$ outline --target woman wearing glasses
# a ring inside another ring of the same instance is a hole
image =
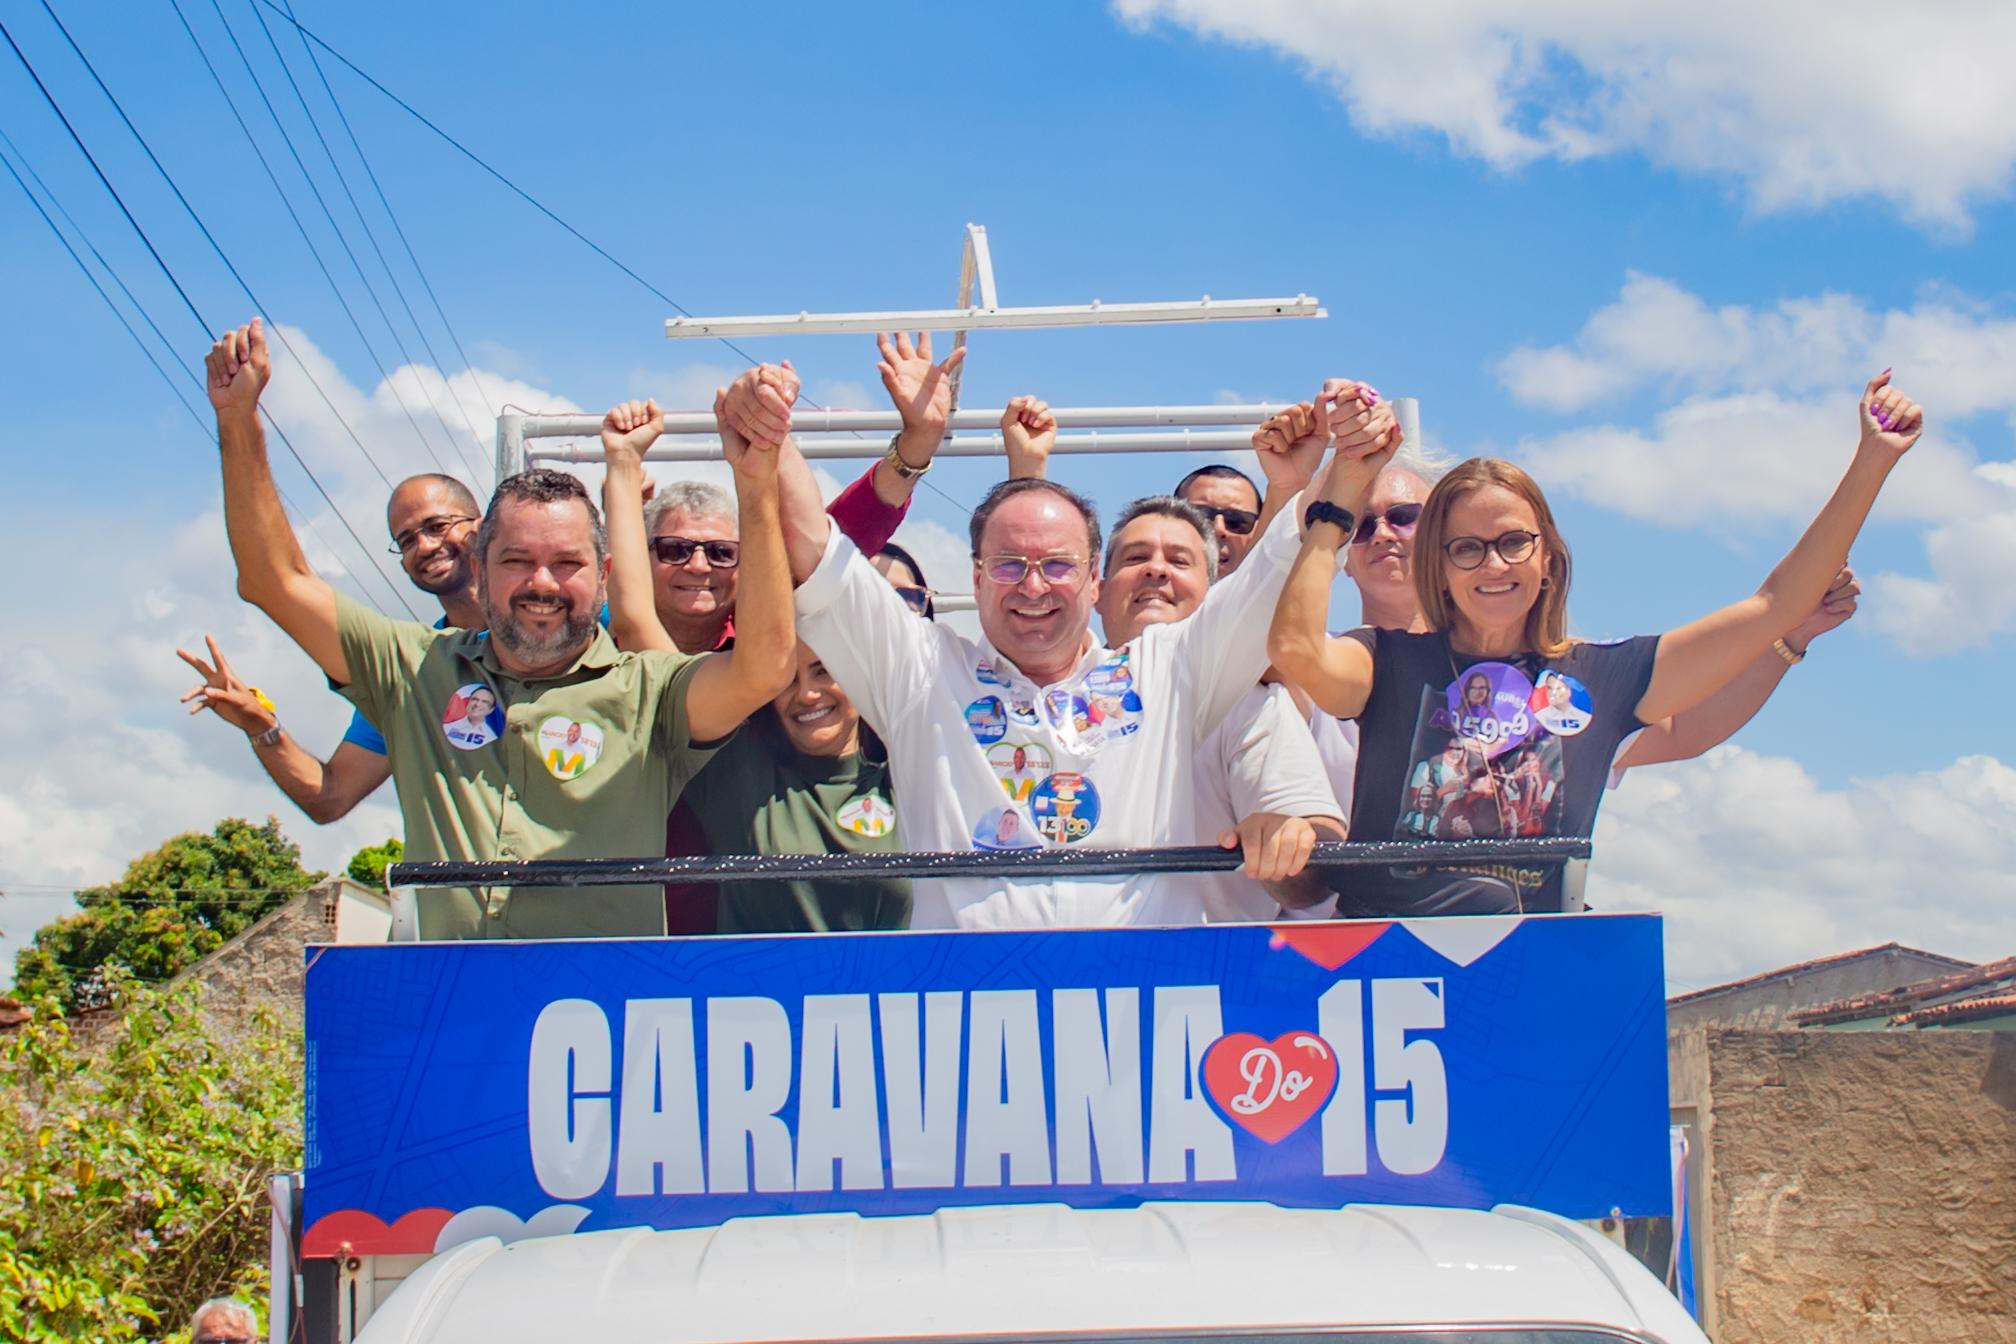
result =
[[[1775,646],[1784,663],[1798,660],[1784,638],[1825,608],[1845,558],[1888,474],[1922,432],[1920,407],[1888,386],[1888,371],[1871,382],[1859,406],[1861,435],[1848,469],[1824,509],[1755,594],[1668,633],[1603,644],[1570,639],[1566,617],[1571,553],[1537,484],[1520,467],[1497,459],[1471,459],[1437,483],[1415,522],[1411,582],[1420,612],[1417,628],[1365,628],[1335,639],[1324,632],[1338,550],[1355,537],[1367,498],[1341,498],[1353,485],[1333,478],[1309,510],[1309,530],[1274,616],[1269,649],[1276,666],[1330,714],[1358,720],[1361,734],[1351,825],[1353,837],[1375,839],[1398,835],[1404,787],[1420,763],[1445,754],[1469,684],[1481,674],[1507,695],[1492,697],[1503,717],[1490,750],[1467,765],[1463,790],[1497,835],[1590,835],[1612,760],[1626,737],[1700,704]],[[1339,905],[1341,914],[1487,913],[1560,908],[1559,869],[1518,867],[1467,875],[1376,871],[1353,875]],[[1590,706],[1573,733],[1554,733],[1516,701],[1543,682],[1564,677],[1582,690]],[[1544,810],[1523,805],[1542,790],[1550,802]]]

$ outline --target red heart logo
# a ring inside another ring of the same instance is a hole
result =
[[[1213,1042],[1203,1057],[1202,1078],[1206,1089],[1223,1114],[1265,1142],[1276,1143],[1299,1128],[1323,1106],[1335,1087],[1338,1067],[1334,1050],[1315,1032],[1296,1030],[1281,1035],[1270,1043],[1251,1033],[1230,1033]]]

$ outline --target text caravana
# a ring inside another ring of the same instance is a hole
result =
[[[623,1001],[619,1032],[602,1005],[578,997],[548,1003],[533,1026],[527,1072],[529,1151],[537,1183],[554,1199],[589,1199],[613,1183],[616,1197],[842,1190],[1169,1186],[1239,1180],[1235,1124],[1260,1144],[1275,1145],[1317,1119],[1320,1141],[1309,1146],[1312,1176],[1351,1177],[1377,1166],[1390,1175],[1425,1175],[1441,1164],[1450,1128],[1450,1084],[1435,1036],[1445,1024],[1445,984],[1439,976],[1336,981],[1316,1001],[1316,1022],[1273,1038],[1224,1031],[1218,985],[807,995],[792,1006],[774,997],[644,998]]]

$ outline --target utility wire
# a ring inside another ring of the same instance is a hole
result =
[[[0,33],[35,83],[48,105],[62,123],[75,144],[144,244],[208,338],[216,329],[209,324],[153,244],[82,139],[40,76],[5,26],[4,22],[0,22]],[[74,41],[49,7],[47,0],[43,0],[44,7],[86,67],[99,87],[106,95],[127,126],[183,206],[188,212],[233,277],[245,291],[256,309],[264,309],[221,247],[170,176],[125,114]],[[262,405],[261,412],[294,460],[341,523],[344,529],[365,556],[368,563],[388,585],[399,604],[407,611],[409,618],[416,620],[420,619],[397,586],[385,574],[377,559],[377,554],[363,541],[328,491],[321,483],[284,431],[268,410]],[[328,404],[328,398],[305,365],[301,365],[297,354],[296,361],[304,375]],[[292,355],[292,346],[287,344],[285,335],[276,328],[275,333]],[[348,425],[334,408],[333,403],[329,403],[332,412],[347,431]],[[351,436],[354,442],[355,436],[352,431]]]
[[[186,18],[177,0],[171,0],[172,7],[231,115],[253,152],[276,195],[308,250],[366,353],[384,381],[389,383],[390,377],[317,246],[294,207],[227,88]],[[446,466],[402,398],[394,390],[394,396],[424,448],[437,467],[445,471]],[[367,451],[366,459],[389,489],[392,483],[386,472]],[[267,107],[270,114],[272,109],[269,101]],[[244,57],[241,49],[239,53],[242,62]],[[287,137],[282,127],[283,140]],[[309,189],[314,192],[312,180]],[[250,66],[247,61],[246,66],[249,74]],[[263,101],[263,88],[260,92]]]
[[[0,164],[4,164],[37,212],[107,306],[194,421],[206,442],[212,438],[213,428],[187,398],[181,382],[171,375],[94,275],[4,154],[0,154]],[[143,304],[35,170],[21,150],[0,129],[0,141],[61,216],[173,358],[174,347]],[[283,503],[326,546],[314,519],[299,507],[275,482]],[[345,575],[361,597],[377,606],[355,575]],[[185,368],[185,376],[194,376]]]
[[[329,146],[318,121],[307,102],[258,5],[247,0],[304,111],[373,250],[434,368],[441,371],[445,383],[448,376],[446,366],[435,351],[375,233],[364,215],[349,182]],[[334,93],[322,71],[318,57],[304,38],[300,44],[316,74],[393,228],[476,389],[477,395],[487,405],[495,405],[450,323],[395,215]],[[471,421],[465,405],[449,391],[458,414],[477,442],[484,442],[488,435]],[[480,477],[482,470],[472,467]]]

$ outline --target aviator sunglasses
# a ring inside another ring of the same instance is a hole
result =
[[[1417,502],[1396,504],[1381,513],[1369,513],[1358,522],[1350,542],[1354,546],[1365,545],[1371,542],[1376,532],[1376,525],[1382,518],[1395,534],[1404,534],[1414,529],[1425,506]]]
[[[1070,555],[1057,555],[1038,558],[1004,554],[986,557],[981,563],[982,572],[993,582],[1006,586],[1021,584],[1033,568],[1050,586],[1065,586],[1076,582],[1084,572],[1086,562]]]
[[[734,541],[714,540],[702,541],[670,536],[653,537],[650,542],[651,551],[659,562],[672,566],[682,566],[688,563],[696,551],[703,553],[709,566],[713,568],[724,569],[736,567],[739,559],[739,543]]]

